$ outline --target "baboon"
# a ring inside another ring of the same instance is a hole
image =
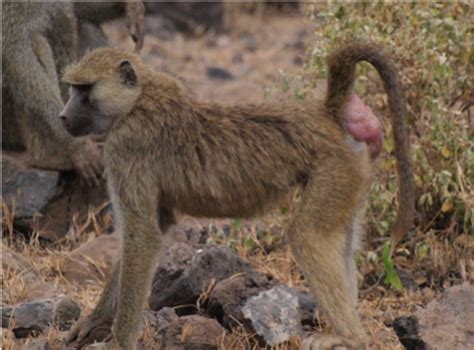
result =
[[[76,44],[76,25],[71,2],[4,2],[2,16],[3,23],[2,48],[3,71],[2,80],[2,99],[3,103],[2,124],[2,150],[26,151],[28,165],[39,168],[59,170],[76,170],[89,182],[96,183],[101,172],[101,153],[97,144],[92,141],[90,137],[74,138],[67,133],[58,120],[57,116],[64,106],[59,83],[58,74],[62,74],[64,67],[75,60]],[[137,34],[137,48],[143,44],[143,33],[134,29]],[[143,28],[143,20],[137,11],[136,21],[130,20],[129,23],[141,22]],[[139,5],[132,5],[131,11],[136,9]]]
[[[67,3],[38,3],[5,2],[2,7],[3,33],[2,58],[3,62],[2,93],[3,100],[14,113],[15,122],[9,122],[13,115],[2,115],[2,148],[7,149],[27,150],[29,165],[49,169],[75,169],[88,179],[94,180],[100,167],[100,153],[96,145],[88,138],[74,139],[66,132],[57,119],[57,115],[64,106],[59,87],[57,72],[73,61],[74,49],[75,37],[74,23],[71,19]],[[21,136],[20,141],[10,137],[13,133],[15,137]],[[9,130],[15,126],[20,130]],[[53,30],[58,32],[51,36]]]
[[[78,35],[77,48],[78,56],[81,57],[89,50],[107,46],[108,41],[101,27],[102,23],[125,15],[126,19],[126,23],[133,40],[136,44],[135,48],[135,52],[139,52],[143,48],[145,29],[145,8],[142,1],[134,1],[130,0],[125,2],[74,2],[73,6],[74,14],[78,21]]]
[[[123,238],[122,256],[93,314],[77,322],[66,341],[80,346],[97,339],[103,339],[113,321],[111,348],[133,349],[138,336],[140,320],[161,236],[175,222],[174,211],[202,217],[250,217],[269,208],[296,186],[302,187],[301,196],[286,232],[295,258],[304,273],[309,285],[334,328],[336,336],[311,338],[304,343],[307,348],[330,348],[334,346],[364,347],[367,340],[356,310],[357,290],[353,257],[370,171],[368,152],[353,152],[345,140],[346,134],[342,128],[344,111],[350,100],[357,62],[364,60],[374,65],[383,80],[389,101],[395,139],[400,184],[398,218],[393,232],[397,238],[411,227],[414,214],[414,185],[410,159],[408,137],[404,119],[405,101],[395,66],[377,45],[349,42],[330,56],[328,88],[325,101],[303,104],[295,102],[254,104],[228,106],[196,100],[189,96],[177,80],[144,64],[137,55],[114,49],[98,49],[85,56],[79,63],[68,68],[62,79],[70,85],[70,98],[59,117],[71,135],[78,137],[90,134],[105,134],[105,160],[108,185],[117,224]],[[355,132],[362,139],[369,136],[360,130]]]

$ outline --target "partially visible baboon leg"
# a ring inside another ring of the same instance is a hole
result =
[[[77,347],[81,348],[85,345],[106,340],[110,338],[112,325],[114,321],[116,312],[116,307],[118,296],[118,292],[120,268],[119,261],[114,266],[111,275],[108,280],[97,305],[91,314],[79,320],[70,331],[66,340],[67,344],[74,342]]]
[[[70,332],[66,341],[67,344],[75,342],[78,347],[82,347],[95,341],[102,341],[106,340],[110,337],[112,325],[116,314],[120,272],[120,261],[114,265],[111,275],[107,281],[106,285],[97,305],[91,314],[77,322]],[[166,233],[170,226],[174,225],[176,221],[173,210],[163,207],[159,208],[159,225],[162,233]],[[155,234],[160,235],[157,231]]]
[[[333,157],[329,157],[319,161],[315,171],[311,175],[288,231],[289,239],[293,254],[297,262],[304,272],[311,290],[315,295],[322,309],[328,317],[339,339],[332,336],[327,339],[329,346],[363,346],[366,340],[361,323],[357,314],[351,290],[346,259],[346,247],[351,245],[352,236],[349,234],[359,201],[358,197],[365,181],[364,176],[358,169],[360,164],[347,153]],[[324,209],[329,206],[339,210],[329,212]],[[317,349],[313,343],[308,349]],[[319,341],[318,346],[326,343]],[[321,338],[321,334],[316,337]]]
[[[121,350],[135,349],[135,342],[139,334],[142,314],[151,283],[153,269],[155,265],[155,258],[160,248],[162,238],[156,215],[159,209],[157,205],[158,193],[149,188],[139,188],[140,184],[121,183],[121,181],[114,181],[114,176],[122,176],[119,174],[114,174],[108,178],[111,184],[110,188],[116,188],[118,192],[113,192],[111,196],[116,217],[120,222],[123,239],[122,259],[120,263],[120,281],[126,281],[119,286],[119,298],[117,306],[116,322],[113,328],[113,343]]]

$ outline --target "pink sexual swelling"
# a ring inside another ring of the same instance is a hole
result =
[[[365,142],[368,147],[370,155],[372,159],[376,158],[382,149],[383,137],[383,132],[382,125],[369,106],[365,105],[363,101],[359,98],[357,94],[353,93],[350,98],[346,107],[345,114],[345,128],[354,139],[359,142]]]

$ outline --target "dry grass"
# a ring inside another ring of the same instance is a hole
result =
[[[407,272],[419,287],[414,291],[406,290],[399,292],[387,288],[381,281],[384,267],[380,257],[386,230],[393,216],[393,159],[385,153],[379,163],[379,173],[372,193],[368,215],[368,236],[365,250],[358,257],[360,288],[359,310],[365,327],[371,338],[370,349],[403,349],[390,325],[395,317],[413,312],[418,307],[425,305],[448,287],[464,280],[474,281],[473,243],[471,221],[464,219],[465,211],[472,210],[472,171],[466,168],[466,155],[449,162],[449,169],[455,169],[456,187],[451,181],[445,188],[444,196],[438,196],[443,190],[443,179],[437,177],[447,166],[448,160],[422,154],[423,148],[434,152],[437,141],[414,138],[417,165],[427,161],[432,166],[428,169],[417,167],[417,180],[423,193],[433,193],[432,206],[420,205],[420,218],[413,234],[397,248],[394,259],[397,266]],[[274,17],[241,15],[228,36],[217,38],[222,45],[216,48],[209,48],[208,41],[217,39],[211,33],[192,40],[178,35],[171,41],[164,41],[148,36],[143,54],[158,66],[165,64],[170,70],[179,72],[198,96],[229,101],[234,99],[258,101],[270,91],[281,95],[301,94],[294,87],[304,79],[295,75],[302,69],[292,61],[298,54],[284,43],[294,40],[295,34],[309,26],[298,16]],[[28,241],[14,234],[12,212],[3,206],[2,225],[2,252],[8,247],[28,261],[37,282],[46,285],[49,295],[67,294],[79,301],[85,313],[92,309],[103,287],[103,282],[89,284],[68,282],[62,275],[62,264],[72,250],[106,231],[92,211],[85,225],[75,225],[65,239],[54,244],[42,243],[35,234]],[[268,274],[290,286],[306,289],[305,282],[284,241],[281,231],[287,217],[287,209],[271,213],[263,219],[267,226],[277,228],[270,234],[259,232],[255,223],[244,229],[236,220],[228,237],[213,234],[211,241],[230,246],[258,271]],[[10,305],[35,297],[39,289],[32,289],[31,275],[20,274],[12,270],[2,270],[2,304]],[[222,349],[260,349],[255,336],[242,328],[237,327],[223,338]],[[211,64],[230,68],[237,80],[225,84],[208,80],[204,67]],[[2,349],[20,349],[25,340],[15,340],[10,330],[2,329]],[[131,47],[122,30],[113,25],[107,28],[109,35],[123,47]],[[385,114],[383,95],[378,90],[367,98],[378,114]],[[250,33],[259,44],[256,52],[247,52],[240,38],[243,32]],[[64,335],[56,329],[52,329],[45,335],[54,349],[61,349],[60,341]],[[157,345],[151,330],[146,326],[142,339],[144,349],[154,349]],[[457,139],[453,133],[446,142],[454,154],[457,141],[465,151],[472,139]],[[417,121],[415,127],[425,133],[430,122],[425,110],[417,111],[424,119]],[[295,338],[275,349],[297,349],[300,340]],[[244,53],[244,64],[234,64],[233,59],[237,53]],[[450,114],[455,125],[465,126],[458,114]],[[308,72],[315,73],[318,64],[313,61],[308,66]],[[443,205],[450,197],[454,201],[453,206]],[[430,177],[437,187],[429,189]],[[330,327],[325,327],[317,332],[330,332]],[[283,94],[275,83],[285,86]],[[367,89],[380,89],[375,83]],[[388,143],[385,151],[391,151]],[[207,295],[214,286],[210,285]],[[369,77],[366,81],[377,80]]]

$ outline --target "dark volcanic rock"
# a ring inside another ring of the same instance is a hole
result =
[[[418,329],[419,327],[417,318],[410,316],[402,316],[404,317],[399,317],[394,320],[393,327],[400,341],[405,347],[406,349],[413,350],[422,350],[426,349],[426,345],[423,340],[419,338]]]
[[[206,309],[208,314],[219,320],[220,323],[229,329],[239,323],[244,323],[245,319],[241,308],[249,298],[271,288],[275,283],[266,276],[256,272],[251,272],[229,277],[219,282],[210,294]]]
[[[216,320],[196,315],[184,316],[166,324],[160,331],[160,349],[173,350],[216,350],[221,348],[223,339],[225,333],[224,329]]]
[[[52,198],[57,194],[56,188],[59,180],[59,173],[54,171],[50,171],[22,168],[20,164],[7,156],[3,155],[1,160],[2,172],[2,195],[3,199],[7,204],[11,213],[14,209],[15,218],[29,218],[41,212]]]
[[[464,283],[463,285],[451,287],[444,292],[438,299],[431,302],[423,309],[417,310],[413,315],[406,317],[402,317],[395,319],[393,325],[402,343],[409,349],[448,349],[465,350],[472,349],[474,342],[474,287],[468,283]]]
[[[13,331],[16,337],[21,338],[36,334],[43,331],[53,325],[57,326],[61,330],[69,329],[73,322],[79,318],[81,312],[77,303],[69,297],[54,299],[43,299],[26,302],[9,307],[4,307],[1,309],[2,319],[2,328],[8,328],[11,321],[14,321]]]
[[[231,80],[235,77],[227,70],[223,68],[212,66],[211,66],[207,68],[207,76],[213,79],[227,80]]]
[[[151,295],[149,301],[151,309],[158,310],[166,306],[174,306],[194,304],[197,300],[203,291],[205,291],[213,281],[217,282],[240,272],[251,272],[250,266],[235,253],[227,247],[221,246],[207,246],[199,245],[194,247],[184,243],[175,243],[168,248],[163,254],[158,268],[155,273],[153,282]],[[184,314],[191,312],[187,308],[178,308],[177,313]]]

